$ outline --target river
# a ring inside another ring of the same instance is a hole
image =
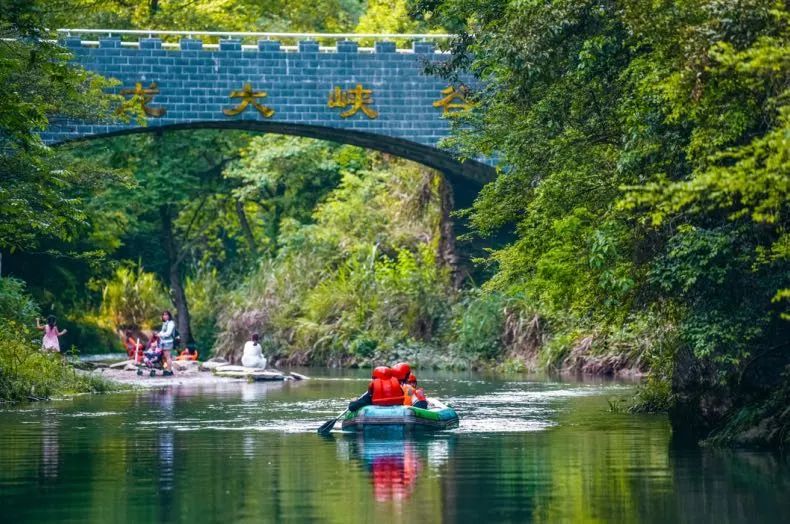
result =
[[[365,390],[365,371],[307,370],[313,380],[287,383],[233,383],[144,390],[0,408],[0,503],[2,522],[413,522],[786,522],[790,511],[790,462],[772,453],[674,448],[665,415],[634,415],[610,412],[609,401],[629,396],[631,384],[561,381],[538,377],[480,375],[472,373],[420,373],[426,391],[454,406],[462,419],[459,429],[427,437],[365,440],[336,430],[329,438],[316,435],[316,428],[345,408],[346,401]]]

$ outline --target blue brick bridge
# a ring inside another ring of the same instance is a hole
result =
[[[453,187],[457,206],[464,206],[493,175],[491,166],[472,160],[460,162],[437,145],[449,132],[448,114],[465,108],[464,87],[424,73],[425,61],[447,60],[430,39],[447,35],[387,35],[396,38],[415,36],[409,49],[398,49],[395,42],[378,37],[372,48],[362,48],[352,39],[360,35],[313,35],[246,33],[195,33],[218,42],[211,45],[180,31],[160,32],[85,30],[60,30],[60,39],[84,68],[120,81],[116,91],[140,104],[147,117],[147,126],[56,120],[42,136],[47,143],[54,144],[90,138],[152,131],[203,128],[227,128],[312,137],[365,147],[413,160],[443,172]],[[288,46],[272,38],[289,39],[297,44]],[[331,48],[318,45],[329,38],[335,42]],[[179,42],[164,41],[178,36],[182,36]],[[244,43],[256,38],[254,45]]]

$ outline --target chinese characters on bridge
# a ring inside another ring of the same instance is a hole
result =
[[[136,82],[134,89],[121,89],[120,94],[124,96],[130,96],[127,102],[134,103],[138,103],[146,116],[153,117],[160,117],[166,115],[166,109],[161,107],[153,108],[148,105],[159,92],[158,85],[154,82],[150,83],[147,88],[143,88],[141,82]],[[119,112],[122,110],[119,107]]]
[[[266,97],[267,93],[263,91],[254,92],[250,83],[246,83],[241,90],[232,91],[229,96],[231,98],[240,98],[241,100],[239,104],[233,108],[229,109],[223,109],[223,113],[228,116],[234,116],[243,112],[250,103],[260,113],[266,118],[273,116],[274,110],[259,103],[256,99]]]
[[[441,91],[441,94],[445,96],[439,100],[433,102],[433,107],[439,108],[439,107],[443,108],[443,113],[462,111],[470,109],[473,105],[467,100],[468,90],[469,89],[462,85],[458,88],[453,86],[449,86]]]
[[[354,88],[344,89],[336,85],[329,93],[327,104],[329,108],[340,108],[345,110],[337,114],[342,118],[346,119],[360,113],[369,119],[376,119],[380,113],[374,108],[373,89],[365,88],[363,84],[357,83]],[[227,97],[239,100],[235,107],[222,109],[223,114],[230,117],[239,115],[251,106],[267,119],[276,114],[274,109],[262,104],[259,100],[268,96],[266,91],[255,90],[250,83],[245,83],[240,90],[232,90]],[[161,93],[155,82],[150,83],[147,88],[143,88],[141,82],[136,82],[134,89],[121,89],[120,94],[128,97],[127,102],[135,104],[139,103],[142,110],[147,116],[157,118],[164,116],[166,112],[165,107],[153,107],[149,106],[155,96]],[[468,88],[462,85],[458,87],[451,85],[439,92],[440,98],[432,103],[433,107],[442,109],[442,114],[459,112],[468,110],[474,105],[468,99]]]
[[[373,103],[372,96],[372,89],[364,89],[361,84],[357,84],[354,89],[341,90],[341,88],[336,86],[330,93],[327,105],[331,108],[342,108],[349,107],[349,109],[339,114],[343,118],[347,118],[352,116],[360,110],[370,119],[374,119],[378,117],[378,112],[368,106]]]

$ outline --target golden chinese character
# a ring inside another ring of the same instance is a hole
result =
[[[147,116],[154,117],[161,117],[166,113],[166,109],[161,107],[157,108],[148,107],[154,96],[160,92],[156,83],[154,82],[150,83],[147,88],[143,88],[141,82],[137,82],[134,89],[123,89],[119,92],[122,96],[131,95],[130,101],[133,100],[138,99],[142,109]],[[124,111],[119,108],[119,112]]]
[[[229,98],[241,98],[241,102],[235,107],[231,109],[223,109],[223,113],[228,116],[234,116],[239,114],[245,110],[250,104],[265,117],[270,117],[274,114],[274,110],[259,103],[256,99],[266,97],[267,93],[263,91],[253,92],[250,83],[245,83],[242,90],[231,91]]]
[[[472,107],[472,103],[467,101],[466,97],[468,93],[468,89],[462,85],[458,90],[453,86],[449,86],[441,91],[441,94],[445,96],[439,100],[433,102],[433,106],[438,108],[443,107],[443,113],[467,110]],[[458,99],[461,102],[453,102]]]
[[[327,106],[333,108],[343,108],[351,106],[348,110],[340,113],[341,118],[347,118],[354,115],[360,110],[370,119],[374,119],[378,117],[378,112],[367,106],[373,103],[372,96],[372,89],[363,89],[362,84],[357,84],[354,89],[348,89],[344,91],[336,86],[330,93]]]

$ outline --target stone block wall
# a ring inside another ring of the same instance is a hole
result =
[[[279,42],[262,39],[254,49],[244,48],[240,40],[221,40],[218,49],[206,49],[200,39],[181,39],[178,49],[167,49],[157,38],[142,38],[136,47],[123,46],[119,38],[102,38],[98,47],[85,46],[79,38],[67,38],[63,43],[74,54],[76,62],[88,69],[120,81],[117,91],[134,89],[138,82],[144,90],[155,83],[158,92],[144,95],[151,98],[147,105],[155,112],[165,110],[162,116],[148,116],[148,128],[206,122],[233,122],[262,121],[291,126],[314,126],[327,129],[326,138],[333,139],[332,130],[356,131],[433,148],[450,130],[442,108],[433,107],[433,103],[445,97],[442,92],[449,84],[440,78],[428,76],[423,72],[425,60],[444,60],[447,56],[436,52],[432,43],[416,42],[410,52],[399,51],[393,42],[377,41],[373,52],[362,52],[354,41],[340,41],[332,51],[320,49],[316,41],[300,41],[297,50],[286,50]],[[54,143],[133,129],[137,124],[103,124],[57,120],[43,135],[45,142]],[[348,91],[356,88],[357,84],[371,91],[372,103],[365,105],[378,114],[372,119],[361,110],[345,119],[340,115],[353,107],[328,107],[329,95],[337,86],[348,99]],[[232,111],[245,101],[243,90],[246,83],[250,86],[246,109],[230,116],[222,110]],[[274,111],[267,117],[254,107],[256,103]],[[231,92],[242,92],[240,97],[230,98]],[[321,136],[320,129],[306,136]]]

